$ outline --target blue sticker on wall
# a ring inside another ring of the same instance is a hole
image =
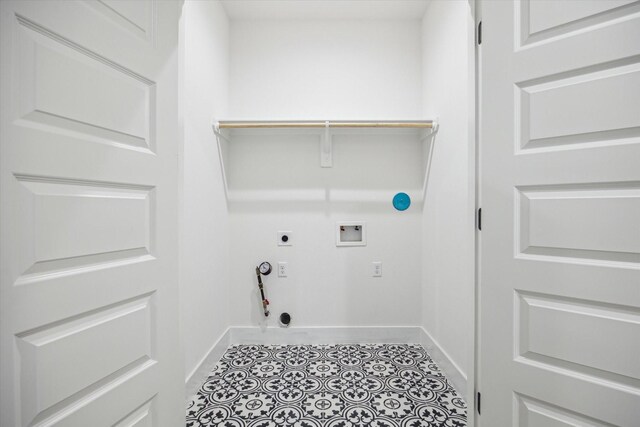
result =
[[[404,193],[405,192],[400,192],[395,195],[393,199],[393,205],[396,210],[403,211],[409,208],[411,204],[411,200],[408,194]]]

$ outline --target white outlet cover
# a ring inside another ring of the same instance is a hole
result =
[[[374,261],[373,263],[372,261],[372,277],[382,277],[382,262],[378,261]]]
[[[278,246],[292,246],[293,237],[291,231],[278,231],[277,234],[277,242]],[[286,235],[286,241],[283,241],[283,237],[285,237]]]
[[[278,277],[287,277],[288,275],[288,263],[286,262],[278,262]]]

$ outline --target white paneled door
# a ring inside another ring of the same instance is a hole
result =
[[[184,426],[183,383],[179,353],[177,299],[177,33],[180,3],[176,1],[1,1],[1,12],[1,306],[1,426]]]
[[[524,426],[640,426],[640,1],[482,1],[481,90],[481,196],[482,213],[480,285],[480,335],[479,390],[481,394],[481,427]]]

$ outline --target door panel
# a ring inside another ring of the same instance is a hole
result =
[[[577,262],[597,264],[626,263],[631,267],[640,262],[640,240],[637,235],[629,230],[629,225],[634,223],[640,216],[640,182],[618,183],[553,186],[520,186],[516,188],[515,202],[516,214],[519,224],[515,234],[517,252],[516,259],[541,259],[567,261],[571,259]]]
[[[605,145],[617,143],[631,142],[640,136],[636,114],[640,109],[640,99],[637,95],[640,90],[640,63],[626,60],[610,64],[605,67],[592,67],[572,73],[565,73],[540,79],[518,83],[516,91],[516,107],[521,130],[518,143],[519,148],[525,151],[537,148],[572,148],[571,144],[599,143]],[[606,107],[616,104],[620,106],[616,110]]]
[[[177,54],[178,2],[127,1],[1,1],[2,116],[1,121],[2,258],[1,293],[2,394],[1,421],[2,426],[53,425],[78,426],[146,425],[173,426],[184,423],[183,390],[177,323]]]
[[[48,34],[47,30],[24,17],[19,16],[20,27],[16,35],[16,53],[14,74],[17,78],[19,104],[17,118],[20,124],[27,127],[48,129],[53,132],[83,138],[93,142],[121,145],[127,148],[151,148],[155,110],[153,82],[139,75],[123,69],[120,65],[102,56],[87,51],[79,45],[61,36]],[[101,101],[97,108],[87,109],[86,105],[97,99]]]
[[[599,24],[603,24],[619,18],[624,18],[637,11],[637,0],[563,0],[559,1],[553,0],[520,0],[515,5],[515,27],[518,31],[515,38],[518,48],[530,44],[543,42],[567,35],[583,29],[590,29]]]
[[[150,1],[132,1],[110,0],[85,1],[85,6],[92,7],[97,12],[103,15],[117,25],[147,42],[151,43],[155,42],[155,29],[154,25],[157,3]]]
[[[481,89],[481,204],[483,209],[480,268],[480,357],[478,385],[482,395],[481,426],[637,425],[640,413],[640,287],[640,58],[640,1],[525,1],[511,2],[487,0],[482,2]]]

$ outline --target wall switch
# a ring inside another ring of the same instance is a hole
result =
[[[278,246],[292,246],[292,232],[290,231],[278,231],[277,236],[277,242]]]
[[[288,263],[286,262],[278,262],[278,277],[287,277],[288,273]]]
[[[381,262],[377,261],[379,262],[372,262],[372,277],[382,277],[382,262]]]

